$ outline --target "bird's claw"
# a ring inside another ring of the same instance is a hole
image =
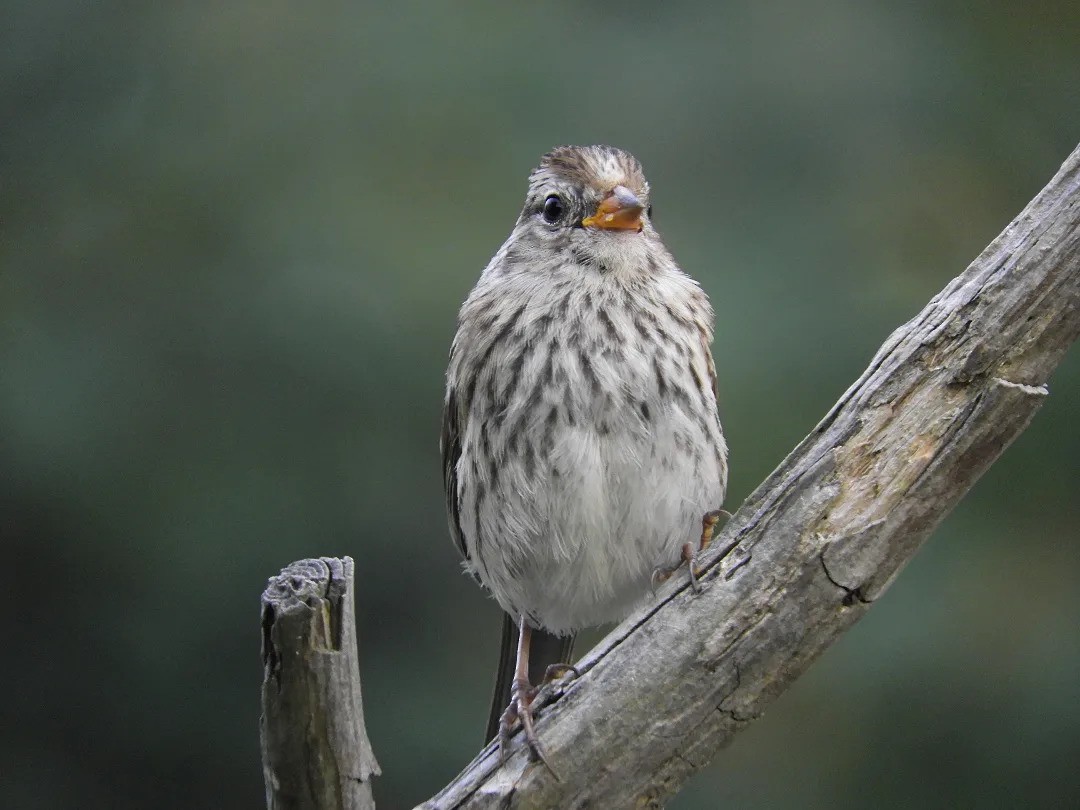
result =
[[[511,732],[516,722],[520,721],[525,736],[530,758],[542,762],[557,780],[562,781],[549,761],[536,735],[532,710],[533,702],[540,690],[525,681],[515,680],[512,687],[510,704],[501,717],[498,738],[500,764],[504,763],[509,755],[510,740]],[[553,667],[562,667],[566,670],[578,671],[574,667],[567,665],[553,665]]]
[[[575,678],[580,677],[580,672],[575,666],[565,663],[555,663],[546,668],[543,680],[543,685],[546,685],[563,677],[568,674],[572,673]]]
[[[697,567],[697,556],[694,552],[691,543],[685,543],[682,547],[679,562],[669,567],[659,567],[654,570],[651,577],[651,582],[654,589],[660,584],[668,580],[685,565],[688,570],[690,585],[694,593],[701,593],[703,589],[700,583]]]
[[[705,513],[702,519],[702,529],[697,551],[690,542],[684,543],[681,549],[680,560],[673,566],[666,568],[661,567],[654,570],[651,579],[652,586],[655,587],[669,578],[685,565],[687,566],[691,589],[696,594],[702,593],[703,589],[700,580],[700,572],[698,566],[698,558],[708,547],[712,541],[715,529],[721,518],[730,519],[731,514],[722,508]]]

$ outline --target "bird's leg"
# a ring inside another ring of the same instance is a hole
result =
[[[679,562],[669,568],[658,568],[653,573],[652,580],[654,585],[665,581],[685,564],[687,566],[692,590],[696,593],[700,593],[702,589],[696,568],[698,556],[708,548],[712,541],[715,528],[721,518],[730,519],[731,514],[722,508],[704,513],[702,520],[702,529],[698,546],[696,550],[690,542],[684,543],[682,547]]]
[[[514,679],[511,688],[511,702],[501,719],[499,731],[499,742],[500,760],[505,761],[509,748],[510,731],[515,721],[520,719],[531,756],[542,761],[557,779],[559,777],[548,761],[536,735],[533,723],[532,702],[538,690],[530,683],[528,675],[529,652],[532,630],[523,617],[519,617],[519,632]]]
[[[699,546],[698,553],[704,552],[712,542],[714,531],[716,526],[721,518],[728,520],[732,517],[730,513],[723,509],[715,509],[704,514],[702,521],[702,531]]]

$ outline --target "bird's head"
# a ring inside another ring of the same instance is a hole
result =
[[[609,146],[561,146],[546,154],[530,176],[526,201],[515,228],[515,241],[535,259],[544,253],[563,262],[571,261],[603,271],[635,271],[647,268],[650,251],[663,250],[651,222],[650,189],[638,160],[628,152]]]

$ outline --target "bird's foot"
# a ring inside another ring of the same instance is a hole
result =
[[[695,593],[699,593],[703,590],[699,580],[699,574],[697,570],[697,556],[694,551],[692,544],[688,542],[682,545],[679,561],[672,566],[655,568],[652,574],[651,581],[654,588],[666,581],[673,575],[685,566],[688,570],[691,588]]]
[[[702,529],[697,550],[693,549],[693,543],[684,543],[681,549],[680,560],[673,566],[655,569],[652,575],[652,582],[654,587],[668,579],[685,565],[687,566],[691,588],[696,593],[703,591],[699,579],[700,574],[697,563],[699,557],[708,547],[712,541],[716,526],[721,518],[730,519],[731,514],[722,508],[705,513],[702,519]]]
[[[505,762],[509,754],[511,730],[519,720],[525,735],[530,758],[541,761],[558,780],[559,776],[548,760],[535,732],[533,713],[533,703],[540,690],[523,679],[515,679],[512,686],[510,704],[501,717],[498,738],[500,763]],[[568,665],[553,665],[549,670],[555,667],[563,667],[568,670],[578,671]],[[545,676],[545,683],[549,679]]]
[[[552,703],[564,693],[565,685],[562,681],[568,675],[576,678],[580,676],[580,672],[575,666],[564,663],[557,663],[548,666],[538,687],[534,689],[531,706],[533,710],[537,711]]]
[[[546,685],[564,677],[568,674],[572,674],[576,679],[580,674],[579,670],[574,666],[566,663],[555,663],[546,668],[543,680],[542,685]]]

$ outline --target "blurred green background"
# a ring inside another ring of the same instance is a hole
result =
[[[634,151],[652,179],[657,222],[674,254],[711,294],[719,317],[715,349],[733,472],[729,508],[734,509],[859,374],[881,341],[965,266],[1038,191],[1080,139],[1080,3],[920,2],[564,3],[91,3],[5,3],[0,41],[0,494],[5,582],[0,740],[0,806],[7,808],[257,808],[264,805],[258,753],[259,597],[267,577],[296,557],[346,553],[359,559],[359,613],[368,726],[385,773],[375,786],[382,809],[411,806],[444,785],[479,747],[497,644],[498,610],[460,570],[445,524],[437,440],[445,361],[458,305],[517,217],[529,169],[557,143],[611,142]],[[1080,804],[1080,506],[1080,356],[1074,350],[1051,382],[1052,395],[1032,426],[954,513],[879,605],[673,802],[673,808],[1062,807]]]

